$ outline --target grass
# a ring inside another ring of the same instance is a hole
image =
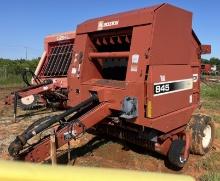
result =
[[[220,84],[211,84],[210,86],[206,85],[202,85],[201,90],[201,94],[202,98],[207,99],[211,99],[209,98],[214,99],[220,100]]]
[[[204,157],[204,158],[198,161],[195,166],[198,169],[203,169],[209,171],[218,171],[216,170],[220,171],[220,152],[211,152],[205,156]]]
[[[199,178],[200,181],[219,181],[220,179],[220,173],[212,172],[208,172],[208,173],[204,175]]]
[[[203,104],[204,108],[208,109],[209,110],[218,110],[220,107],[220,84],[211,84],[211,86],[203,85],[201,87],[201,97],[203,101]],[[220,121],[219,117],[216,118]]]
[[[210,99],[208,100],[209,99],[205,100],[202,102],[202,105],[205,109],[215,111],[215,110],[219,110],[220,106],[220,100],[212,100]]]
[[[217,123],[220,123],[220,84],[211,84],[211,86],[203,85],[201,87],[201,98],[203,102],[203,107],[209,111],[211,116],[212,113],[213,120]],[[195,168],[200,169],[206,170],[206,173],[199,178],[200,181],[220,181],[220,152],[215,151],[217,152],[210,152],[195,164]],[[220,128],[216,127],[215,137],[216,139],[220,139]]]
[[[220,114],[219,115],[215,114],[213,115],[213,119],[216,123],[220,123]],[[220,108],[220,107],[219,107]],[[219,113],[220,113],[220,112]]]
[[[1,88],[12,87],[24,86],[24,83],[21,77],[21,75],[9,74],[8,73],[7,77],[0,77],[0,86]]]
[[[220,129],[218,127],[215,131],[215,137],[216,139],[220,139]]]

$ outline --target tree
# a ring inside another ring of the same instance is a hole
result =
[[[204,59],[202,58],[201,60],[203,64],[209,64],[209,60],[208,59]]]
[[[209,61],[211,65],[220,65],[220,59],[215,57],[212,57],[212,59],[211,57]]]

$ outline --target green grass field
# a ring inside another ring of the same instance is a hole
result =
[[[201,87],[201,97],[203,104],[202,104],[207,113],[212,117],[216,124],[215,137],[216,139],[220,139],[220,90],[220,84],[212,84],[209,86],[203,84]],[[220,152],[215,151],[208,154],[200,161],[195,165],[198,169],[202,168],[202,169],[206,170],[205,174],[200,177],[200,181],[220,181]]]
[[[21,75],[18,75],[10,74],[6,76],[8,77],[7,78],[3,77],[0,77],[0,87],[4,88],[7,87],[15,87],[22,86],[24,85],[23,81],[21,77]]]
[[[220,84],[211,84],[209,85],[202,85],[201,94],[202,98],[209,99],[220,99]]]

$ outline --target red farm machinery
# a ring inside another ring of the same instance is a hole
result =
[[[194,115],[195,110],[200,107],[200,72],[201,54],[210,52],[210,46],[202,45],[192,29],[192,13],[168,4],[162,4],[155,6],[112,15],[86,21],[77,26],[73,59],[68,72],[68,99],[67,104],[70,108],[61,114],[43,118],[32,124],[9,145],[9,152],[11,156],[33,162],[42,162],[50,157],[51,144],[50,135],[46,136],[33,145],[27,144],[29,140],[52,126],[55,130],[54,134],[57,149],[71,140],[78,138],[91,128],[98,134],[111,136],[155,151],[168,157],[169,163],[178,168],[182,168],[187,161],[190,152],[203,155],[211,148],[214,137],[214,125],[210,117],[200,114]]]
[[[201,64],[201,74],[208,75],[212,74],[211,73],[211,64]]]
[[[5,103],[8,104],[14,103],[14,110],[16,115],[17,106],[25,110],[28,110],[38,108],[42,106],[53,107],[65,108],[68,94],[67,91],[67,75],[68,69],[72,59],[73,50],[75,37],[75,32],[66,32],[53,35],[47,36],[44,41],[44,51],[37,67],[34,73],[28,70],[24,71],[22,75],[23,79],[27,86],[24,88],[14,92],[9,96],[6,97]],[[27,80],[30,74],[32,78],[31,83]]]

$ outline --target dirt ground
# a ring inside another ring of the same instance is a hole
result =
[[[209,171],[210,166],[203,165],[205,164],[209,164],[209,161],[205,162],[208,159],[214,154],[220,154],[220,140],[216,138],[212,150],[207,155],[203,156],[193,155],[191,153],[189,160],[183,169],[179,171],[175,171],[169,168],[169,165],[166,164],[166,158],[158,154],[144,150],[140,148],[133,148],[124,149],[124,145],[115,141],[96,137],[90,134],[86,134],[77,142],[72,142],[73,146],[78,148],[72,149],[71,154],[74,161],[74,165],[87,166],[98,167],[119,168],[136,170],[147,171],[152,171],[161,172],[190,175],[198,179],[202,175]],[[50,110],[33,111],[25,112],[19,111],[19,117],[16,123],[13,122],[13,110],[12,106],[5,105],[3,100],[5,96],[9,94],[13,90],[16,88],[6,88],[4,89],[0,89],[0,159],[12,159],[8,154],[7,149],[10,142],[14,140],[15,136],[25,129],[28,125],[41,117],[50,114],[58,114],[57,112],[53,112]],[[214,114],[219,120],[220,114],[220,107],[213,110],[202,108],[201,111],[203,113],[207,113],[210,115]],[[220,160],[219,158],[214,161],[215,169],[220,169]],[[61,162],[65,162],[66,154],[60,157]],[[216,123],[216,127],[219,128],[220,124]],[[63,147],[62,152],[65,152],[63,151],[67,147]]]

